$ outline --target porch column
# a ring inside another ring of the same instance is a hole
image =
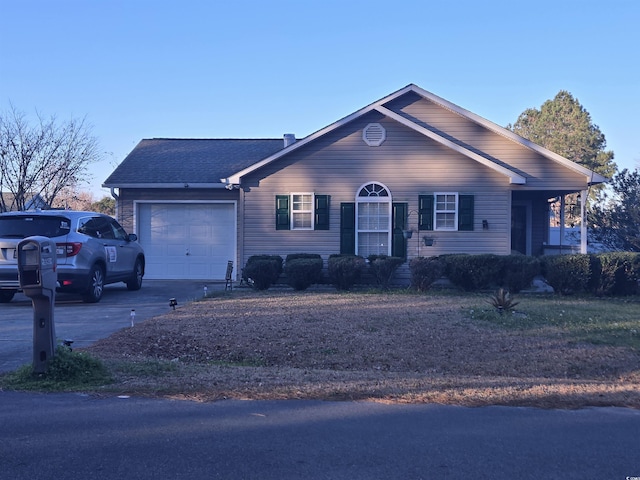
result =
[[[565,230],[565,213],[566,199],[565,195],[560,195],[560,205],[559,240],[560,253],[562,253],[562,248],[564,244]]]
[[[587,253],[587,229],[586,208],[586,204],[588,192],[587,190],[582,190],[580,195],[581,215],[581,225],[580,236],[581,240],[580,251],[583,255]]]

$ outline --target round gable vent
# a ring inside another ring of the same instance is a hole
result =
[[[369,123],[363,130],[363,139],[365,143],[369,146],[376,147],[381,145],[385,141],[386,137],[386,131],[382,125],[378,123]]]

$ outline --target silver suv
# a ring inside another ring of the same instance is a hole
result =
[[[135,234],[127,234],[120,224],[111,217],[100,213],[63,210],[11,212],[0,214],[0,303],[9,303],[19,288],[16,249],[21,240],[30,236],[39,235],[51,238],[57,245],[57,271],[58,291],[80,293],[84,301],[92,303],[98,302],[102,297],[104,285],[124,281],[129,290],[137,290],[141,288],[145,265],[144,253]]]

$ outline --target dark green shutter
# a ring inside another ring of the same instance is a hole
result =
[[[276,230],[290,230],[290,218],[289,195],[276,195]]]
[[[349,203],[345,202],[340,204],[340,213],[341,211],[340,223],[341,227],[340,232],[340,254],[348,254],[355,255],[355,228],[356,224],[355,213],[355,203]]]
[[[459,195],[458,229],[458,230],[463,231],[474,231],[474,195]]]
[[[404,230],[407,230],[407,217],[408,207],[407,203],[397,203],[393,202],[393,211],[392,224],[393,228],[392,233],[392,246],[391,250],[392,256],[398,257],[406,259],[407,248],[407,240],[404,236]]]
[[[314,224],[314,230],[329,230],[329,226],[330,196],[328,195],[315,195]]]
[[[434,195],[419,195],[418,218],[418,230],[434,230]]]

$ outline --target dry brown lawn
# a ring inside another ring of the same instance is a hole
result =
[[[556,329],[547,327],[536,330],[507,329],[472,317],[469,312],[483,302],[478,297],[429,293],[425,295],[271,291],[264,292],[236,291],[231,295],[198,301],[121,331],[87,349],[103,360],[116,372],[116,383],[108,387],[111,392],[211,401],[226,398],[267,399],[341,399],[415,403],[426,402],[472,406],[489,405],[522,405],[555,408],[614,405],[640,408],[640,354],[631,348],[575,343]]]

